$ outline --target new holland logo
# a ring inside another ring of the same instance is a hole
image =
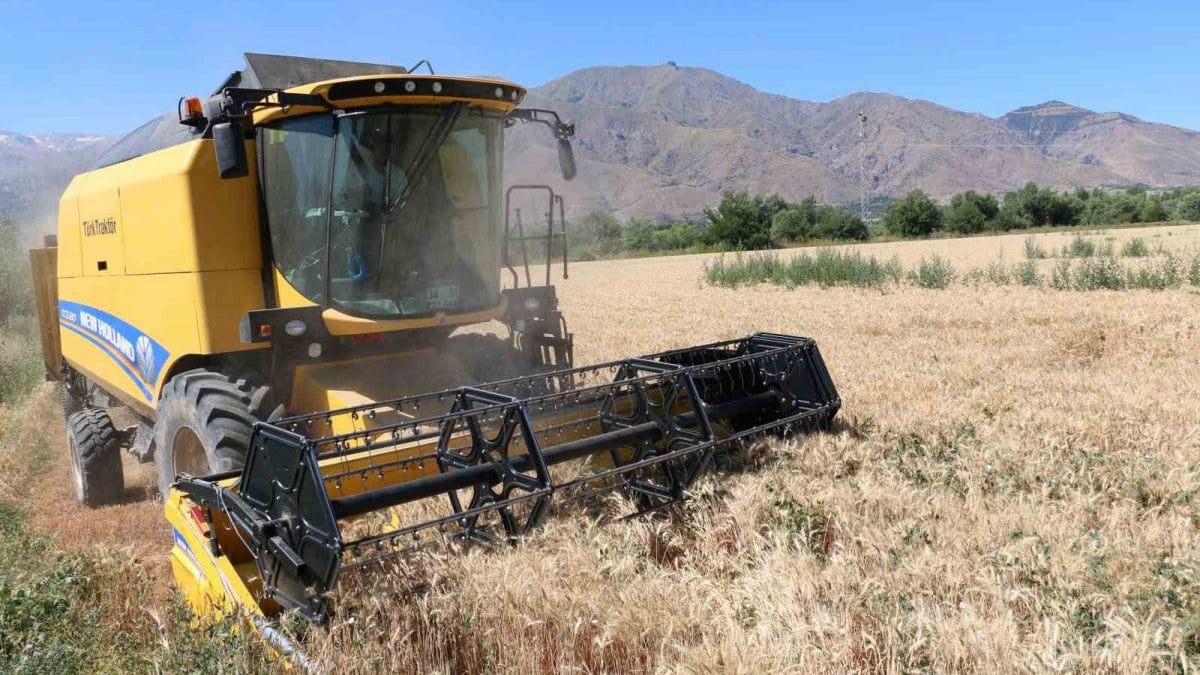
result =
[[[160,344],[141,330],[118,317],[99,309],[71,301],[61,300],[59,304],[60,326],[80,336],[97,347],[110,358],[128,375],[147,401],[153,401],[153,388],[165,363],[169,362],[169,352]]]
[[[157,372],[153,348],[150,340],[147,336],[143,335],[137,338],[136,343],[136,353],[135,362],[143,381],[149,384],[153,384]]]

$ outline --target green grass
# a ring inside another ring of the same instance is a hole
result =
[[[36,319],[29,316],[19,315],[0,320],[0,403],[19,403],[44,376],[44,366],[42,360]]]
[[[885,262],[853,251],[821,250],[813,254],[806,252],[787,258],[773,252],[737,254],[730,258],[722,256],[704,266],[704,277],[709,284],[732,287],[763,283],[770,283],[791,287],[808,285],[871,288],[902,284],[931,289],[945,289],[957,283],[979,286],[985,284],[1001,286],[1017,284],[1035,288],[1045,286],[1062,291],[1131,290],[1165,290],[1200,286],[1200,253],[1193,253],[1190,258],[1170,251],[1143,263],[1128,264],[1111,254],[1111,243],[1101,247],[1077,237],[1056,260],[1048,275],[1039,269],[1036,245],[1026,241],[1026,259],[1010,267],[1001,257],[984,267],[960,271],[950,262],[936,255],[921,259],[918,264],[906,271],[895,257]]]
[[[267,672],[273,670],[263,647],[232,620],[203,629],[192,628],[190,611],[177,599],[155,610],[150,599],[150,573],[137,563],[121,557],[60,552],[52,538],[28,529],[24,515],[12,506],[0,503],[0,672],[18,674],[116,672]]]
[[[1126,242],[1121,249],[1121,257],[1147,257],[1151,255],[1150,249],[1145,240],[1140,237],[1135,237]]]
[[[709,284],[733,287],[761,283],[772,283],[791,287],[807,285],[830,286],[878,287],[890,283],[898,283],[902,276],[902,269],[897,259],[881,262],[873,256],[864,256],[857,252],[846,252],[824,248],[814,254],[801,253],[785,258],[774,252],[758,252],[734,255],[732,259],[723,255],[704,265],[704,275]]]
[[[935,254],[927,259],[923,257],[915,269],[908,272],[907,279],[911,284],[925,288],[936,289],[944,289],[948,287],[955,281],[957,274],[953,265]]]

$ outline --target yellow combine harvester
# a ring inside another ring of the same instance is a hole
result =
[[[533,528],[553,506],[619,489],[644,512],[680,501],[722,445],[766,433],[824,427],[841,405],[813,341],[770,333],[587,367],[572,365],[572,342],[550,281],[551,258],[567,250],[561,199],[548,186],[502,186],[504,129],[518,122],[544,123],[556,139],[565,179],[576,173],[570,142],[574,129],[551,111],[519,108],[526,90],[501,79],[450,77],[390,66],[249,54],[246,65],[207,99],[181,99],[178,112],[134,130],[70,184],[61,201],[57,248],[33,251],[48,373],[62,382],[72,468],[80,501],[92,507],[112,503],[124,492],[120,448],[157,465],[166,514],[174,529],[173,567],[178,585],[202,616],[244,611],[260,626],[283,608],[318,622],[327,616],[326,596],[340,575],[437,540],[509,540]],[[546,198],[548,230],[532,236],[510,214],[510,197],[521,190]],[[506,336],[452,335],[457,326],[501,321]],[[527,263],[530,243],[545,256],[546,284],[533,286]],[[117,431],[107,410],[120,405],[137,413],[138,425]],[[512,259],[524,253],[524,286]]]

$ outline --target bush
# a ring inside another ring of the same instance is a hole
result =
[[[1024,247],[1025,257],[1030,260],[1044,259],[1048,257],[1046,252],[1034,237],[1030,236],[1024,240]]]
[[[815,197],[809,196],[797,205],[790,206],[776,213],[772,219],[770,238],[771,242],[777,246],[801,241],[810,238],[817,221],[817,210]]]
[[[1150,250],[1144,239],[1136,236],[1125,243],[1121,250],[1121,255],[1125,257],[1146,257],[1150,255]]]
[[[996,218],[999,213],[999,203],[993,195],[987,194],[980,194],[970,190],[952,196],[943,219],[944,226],[947,231],[964,234],[976,233],[994,227],[996,223]]]
[[[1060,225],[1072,225],[1076,223],[1083,208],[1083,202],[1074,195],[1060,194],[1046,187],[1039,188],[1034,182],[1029,182],[1022,188],[1005,194],[1001,209],[1007,223],[1020,227],[1026,227]]]
[[[599,211],[591,211],[570,226],[570,245],[590,252],[596,256],[608,256],[619,252],[622,247],[622,240],[623,232],[620,222],[611,214]]]
[[[901,268],[897,258],[881,264],[874,256],[866,257],[857,252],[844,252],[832,249],[821,249],[814,256],[807,253],[798,254],[785,261],[776,253],[762,253],[738,254],[730,261],[724,255],[704,266],[705,279],[710,284],[733,287],[757,283],[774,283],[787,286],[801,285],[875,287],[898,282],[901,277]]]
[[[704,233],[697,224],[687,221],[678,221],[671,223],[659,224],[646,219],[629,219],[623,230],[623,242],[626,249],[635,251],[659,252],[684,250],[698,247],[703,241]]]
[[[945,289],[956,279],[956,272],[954,266],[949,262],[936,255],[932,255],[929,259],[923,257],[915,270],[909,272],[908,279],[912,284],[925,288],[936,289]]]
[[[902,236],[926,236],[940,229],[941,225],[941,211],[930,197],[920,190],[914,190],[901,199],[890,203],[882,219],[883,228],[892,234]]]
[[[770,243],[770,232],[774,216],[788,206],[779,196],[764,197],[760,195],[751,196],[746,190],[724,192],[720,203],[716,209],[705,209],[704,213],[709,225],[706,231],[708,242],[738,250],[745,250],[766,248]]]
[[[812,238],[830,240],[866,240],[870,238],[870,233],[866,224],[857,216],[835,207],[820,207],[817,212],[817,222],[812,231]]]
[[[1196,221],[1200,220],[1200,189],[1195,189],[1181,195],[1176,203],[1174,214],[1176,218],[1183,220]]]
[[[1026,260],[1018,266],[1016,275],[1021,285],[1028,287],[1040,287],[1042,284],[1042,280],[1039,274],[1036,262],[1033,260]]]
[[[1070,244],[1063,246],[1061,253],[1061,258],[1087,258],[1095,256],[1097,251],[1095,243],[1091,240],[1078,235],[1071,240]]]

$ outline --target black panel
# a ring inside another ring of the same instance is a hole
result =
[[[495,82],[467,82],[455,80],[439,80],[420,78],[410,78],[389,77],[376,80],[362,80],[335,84],[331,86],[326,97],[333,101],[382,96],[394,97],[413,96],[439,96],[461,98],[502,100],[512,103],[519,103],[523,97],[521,89],[513,85]],[[434,92],[434,83],[440,84],[441,92]],[[406,89],[406,83],[413,83],[412,92]],[[380,91],[375,88],[380,82],[383,86]],[[497,87],[501,92],[501,96],[496,96]],[[516,99],[512,97],[516,91]]]
[[[407,73],[406,69],[399,66],[267,54],[245,53],[247,67],[238,86],[254,88],[286,89],[300,85],[329,80],[367,75],[384,74],[394,75]]]

